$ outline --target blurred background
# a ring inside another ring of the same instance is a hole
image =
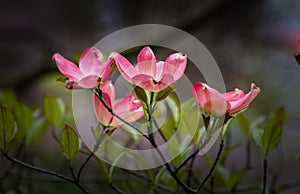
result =
[[[95,44],[100,39],[117,30],[137,24],[161,24],[173,26],[190,33],[203,43],[215,58],[223,75],[228,91],[238,87],[248,92],[252,81],[261,88],[262,92],[245,114],[249,119],[269,113],[281,105],[287,110],[287,118],[280,147],[276,152],[272,153],[271,171],[277,176],[277,184],[288,182],[300,181],[300,171],[297,167],[296,154],[300,152],[300,93],[299,89],[300,77],[300,68],[293,56],[294,52],[300,51],[300,45],[296,45],[296,34],[300,32],[300,0],[270,0],[266,1],[254,0],[188,0],[182,1],[137,0],[127,1],[115,0],[63,1],[59,0],[45,1],[29,0],[25,1],[9,0],[0,0],[0,7],[0,78],[0,89],[12,89],[17,92],[18,98],[32,107],[41,106],[42,98],[45,93],[50,93],[70,101],[70,91],[67,91],[61,83],[54,81],[60,75],[51,57],[57,51],[68,59],[75,60],[74,53],[80,51]],[[48,141],[46,137],[42,147],[48,160],[40,161],[45,165],[56,159],[55,151],[47,145]],[[233,123],[232,136],[232,143],[243,143],[243,136],[237,125]],[[237,149],[229,160],[229,166],[240,165],[242,149]],[[299,185],[283,193],[296,193],[300,190]],[[48,193],[46,187],[35,193]],[[65,193],[58,186],[57,193]],[[259,162],[254,162],[257,168],[261,167]]]

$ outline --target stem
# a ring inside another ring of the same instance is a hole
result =
[[[195,152],[186,159],[180,166],[176,168],[174,172],[177,173],[184,165],[185,167],[185,165],[188,161],[192,159],[198,154],[200,149],[198,148]]]
[[[87,164],[94,154],[92,151],[90,154],[86,159],[80,168],[77,174],[77,181],[79,184],[80,180],[80,177],[84,168]]]
[[[263,171],[263,187],[262,194],[265,194],[266,193],[266,189],[267,177],[267,166],[268,162],[266,157],[264,160]]]
[[[61,179],[71,183],[77,186],[83,193],[88,194],[90,193],[84,188],[84,187],[74,180],[67,177],[58,173],[44,169],[37,167],[19,160],[15,158],[11,157],[6,153],[3,154],[6,159],[12,162],[20,165],[29,169],[45,174],[53,176]]]
[[[224,141],[222,138],[221,140],[218,153],[212,167],[207,175],[200,185],[198,186],[197,191],[199,192],[206,182],[211,176],[219,161],[224,145]]]
[[[120,169],[127,173],[133,176],[139,178],[137,179],[142,180],[140,179],[145,180],[143,181],[147,182],[148,185],[151,186],[152,182],[153,181],[148,178],[142,175],[131,171],[126,169]],[[157,182],[156,187],[159,189],[165,191],[169,193],[175,193],[175,191],[170,189],[167,187],[165,187],[165,186],[158,183]]]
[[[137,128],[122,118],[111,109],[108,105],[99,94],[95,93],[95,94],[101,102],[110,113],[121,121],[127,125],[131,127],[141,134],[141,135],[147,139],[149,138],[141,131]],[[100,92],[102,91],[97,91]]]
[[[183,182],[182,181],[172,169],[161,152],[156,143],[154,138],[152,124],[152,105],[154,94],[154,92],[151,92],[150,100],[150,104],[148,105],[149,113],[149,117],[148,122],[149,122],[148,126],[148,130],[149,138],[147,138],[148,140],[155,149],[159,156],[163,161],[164,164],[166,168],[170,174],[175,180],[183,189],[189,193],[197,193],[193,189],[188,186]]]
[[[189,168],[187,179],[187,185],[190,186],[191,180],[191,178],[193,174],[193,170],[194,162],[196,157],[194,156],[196,156],[195,154],[192,158]],[[196,150],[198,154],[199,149],[198,152],[197,150]]]
[[[109,183],[112,189],[114,190],[119,194],[125,194],[125,192],[124,192],[120,189],[114,184],[111,182]]]
[[[164,157],[154,140],[153,138],[153,141],[150,141],[151,145],[153,146],[159,155],[160,157],[163,161],[166,168],[170,174],[183,189],[189,193],[197,193],[197,192],[188,186],[183,182],[182,181],[172,169],[169,164]]]

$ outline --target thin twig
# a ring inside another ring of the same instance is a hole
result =
[[[188,161],[192,159],[198,154],[200,149],[198,149],[200,148],[196,149],[194,153],[187,158],[181,165],[176,168],[174,172],[177,173],[178,173],[179,170],[184,166],[185,166]]]
[[[266,189],[267,177],[267,166],[268,162],[266,157],[263,162],[264,163],[263,166],[263,187],[262,194],[265,194],[266,193]]]
[[[138,132],[144,137],[147,139],[149,138],[144,134],[143,133],[143,132],[128,122],[122,118],[112,110],[99,94],[97,92],[95,93],[94,93],[105,107],[109,112],[111,114],[124,123],[132,128]],[[100,92],[102,91],[97,91]]]
[[[15,163],[32,170],[34,170],[41,173],[49,175],[62,179],[75,185],[84,193],[87,194],[89,193],[84,187],[72,179],[70,179],[70,178],[60,174],[59,173],[44,169],[37,167],[19,160],[15,158],[11,157],[6,153],[3,153],[4,157],[8,160]]]
[[[224,145],[224,141],[222,138],[221,140],[218,153],[212,167],[211,168],[209,172],[206,176],[205,178],[199,186],[198,185],[197,191],[199,192],[206,182],[211,176],[219,161]]]
[[[187,180],[187,184],[189,187],[191,182],[191,178],[193,175],[193,170],[194,162],[196,157],[196,153],[192,158],[190,164],[188,172]]]
[[[84,168],[92,157],[93,157],[94,153],[92,152],[91,151],[90,155],[89,155],[81,166],[79,170],[78,169],[77,178],[77,182],[80,182],[80,178],[83,170]]]
[[[125,194],[125,192],[120,189],[114,184],[111,182],[110,183],[111,188],[120,194]]]

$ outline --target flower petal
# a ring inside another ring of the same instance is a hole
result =
[[[80,87],[85,88],[93,88],[95,87],[100,83],[99,78],[97,75],[90,75],[88,76],[87,76],[82,79],[78,82]]]
[[[186,68],[187,60],[187,56],[184,56],[180,53],[173,53],[175,54],[171,54],[165,61],[164,65],[164,69],[163,74],[171,74],[176,82],[182,75],[183,75]]]
[[[131,95],[128,95],[119,100],[116,104],[113,105],[113,109],[117,114],[121,114],[129,112],[132,112],[137,110],[141,108],[142,105],[140,101],[136,99],[136,98],[133,94],[129,94]]]
[[[236,113],[248,107],[249,105],[256,97],[260,92],[260,88],[256,86],[252,82],[250,92],[246,94],[246,95],[239,99],[234,101],[229,101],[229,102],[231,106],[230,110],[228,111],[229,115],[235,114]]]
[[[110,126],[111,123],[113,119],[113,116],[111,114],[101,102],[96,95],[93,95],[93,104],[95,113],[98,120],[105,126]]]
[[[192,92],[197,101],[200,105],[206,112],[211,113],[217,116],[221,116],[225,114],[226,112],[230,107],[229,102],[228,104],[223,96],[223,95],[216,90],[203,83],[199,82],[198,82],[193,85]]]
[[[64,57],[57,53],[56,52],[53,56],[53,61],[54,59],[59,70],[62,74],[68,78],[73,81],[76,81],[82,77],[82,74],[79,69],[75,64],[68,60],[64,58]]]
[[[169,83],[173,81],[173,77],[169,75],[165,75],[161,81],[159,82],[155,82],[152,77],[152,76],[147,75],[143,74],[138,74],[140,75],[137,75],[132,78],[132,82],[133,84],[138,86],[149,91],[154,92],[158,92],[166,88],[169,84]]]
[[[149,75],[153,77],[155,77],[156,71],[156,58],[152,50],[147,46],[142,49],[138,55],[137,59],[138,63],[137,68],[138,66],[139,73]]]
[[[228,92],[224,94],[223,94],[227,102],[228,101],[233,101],[237,100],[241,98],[245,95],[243,91],[237,88],[235,90]]]
[[[131,78],[138,74],[138,72],[127,59],[118,53],[114,52],[112,53],[111,53],[109,58],[115,59],[116,64],[119,70],[122,75],[128,82],[132,83]]]
[[[103,85],[102,84],[100,88],[102,92],[104,97],[105,97],[104,94],[108,95],[107,96],[108,99],[109,97],[109,100],[107,99],[104,100],[110,105],[108,106],[112,107],[113,102],[114,104],[115,95],[115,91],[114,87],[112,83],[112,81],[108,80],[110,81],[105,82]]]
[[[113,107],[114,112],[118,114],[120,117],[128,122],[132,122],[137,120],[141,118],[144,114],[144,113],[141,102],[137,100],[136,100],[134,95],[130,94],[131,95],[126,96],[117,102]],[[115,117],[111,125],[114,126],[125,124]]]
[[[100,66],[100,73],[101,81],[103,81],[107,79],[110,75],[110,69],[111,65],[116,61],[113,59],[108,59],[108,61],[107,61],[103,64]]]
[[[100,78],[100,66],[102,62],[103,56],[101,52],[95,47],[90,47],[92,48],[87,48],[82,54],[79,61],[79,68],[84,75],[99,75]]]

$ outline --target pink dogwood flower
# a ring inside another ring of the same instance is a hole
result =
[[[164,89],[176,81],[181,78],[184,73],[186,66],[187,61],[187,57],[182,55],[181,53],[175,53],[168,56],[166,60],[157,62],[154,54],[152,50],[147,46],[142,49],[138,55],[137,60],[137,66],[134,67],[126,58],[119,54],[115,52],[111,53],[110,57],[115,59],[116,64],[120,72],[125,79],[132,84],[140,87],[152,92],[158,92]]]
[[[132,122],[137,120],[141,118],[144,114],[143,108],[141,102],[137,100],[133,94],[128,95],[119,100],[118,102],[114,103],[115,97],[115,90],[113,85],[111,81],[107,81],[102,85],[100,87],[104,99],[107,104],[112,110],[114,113],[118,115],[123,119],[128,122]],[[124,123],[110,113],[107,109],[101,102],[95,94],[93,98],[94,111],[99,121],[105,126],[113,127],[124,124]]]
[[[82,54],[79,61],[79,68],[73,63],[57,53],[53,54],[53,60],[55,60],[57,66],[60,71],[64,76],[68,78],[66,82],[66,86],[68,89],[91,88],[95,87],[99,84],[104,80],[110,76],[110,66],[114,61],[110,59],[102,65],[103,56],[101,52],[95,47],[91,47],[86,49]]]
[[[210,87],[206,84],[198,82],[193,85],[192,92],[193,94],[199,104],[206,112],[211,113],[217,116],[221,116],[225,114],[229,116],[237,113],[247,108],[249,105],[256,97],[260,92],[260,88],[256,86],[252,82],[250,91],[246,95],[242,90],[238,89],[222,94],[213,88]]]

